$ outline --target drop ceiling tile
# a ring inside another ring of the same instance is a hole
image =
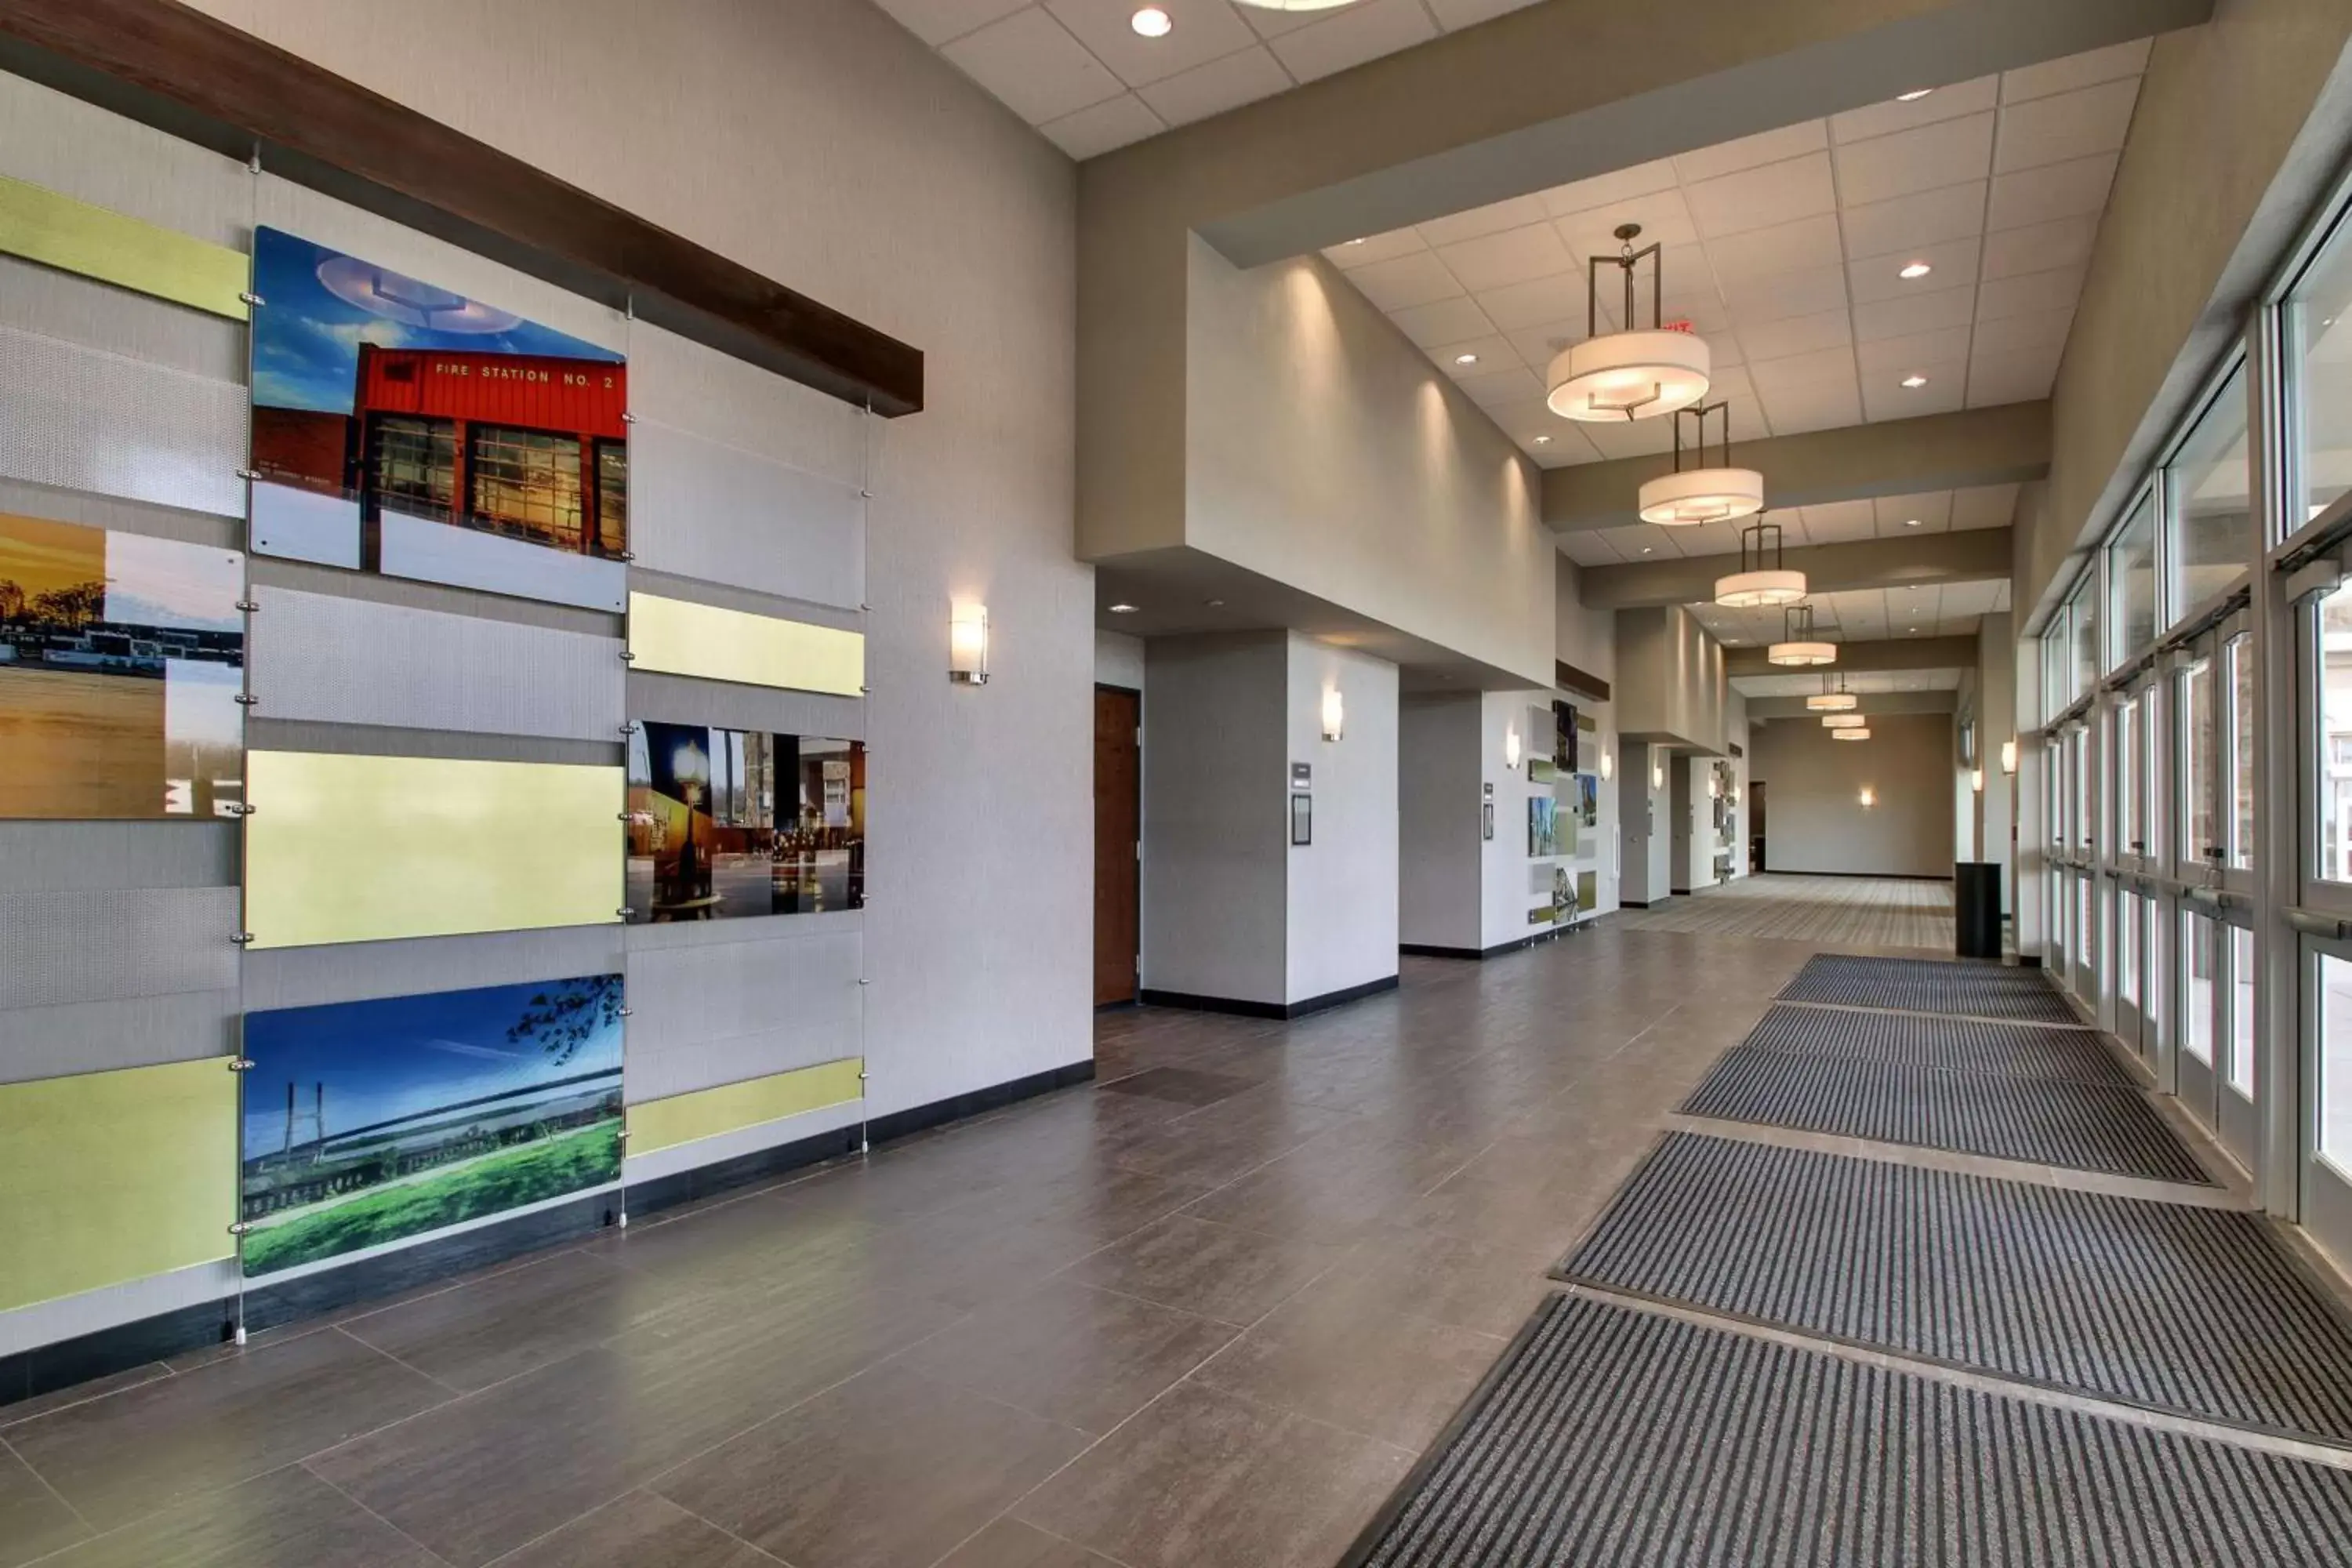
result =
[[[1841,143],[1882,136],[1994,109],[1998,100],[1999,78],[1986,77],[1932,89],[1927,96],[1906,102],[1893,100],[1832,116],[1829,122],[1832,140]]]
[[[1573,323],[1553,322],[1507,332],[1504,335],[1522,362],[1540,375],[1547,370],[1552,359],[1572,342],[1580,341],[1585,337],[1581,319]]]
[[[1034,126],[1043,124],[1115,97],[1125,89],[1119,79],[1045,9],[1034,7],[1015,13],[944,46],[941,54]]]
[[[1434,253],[1421,251],[1349,270],[1349,277],[1374,305],[1387,312],[1460,295],[1465,290]]]
[[[1876,498],[1873,502],[1876,530],[1881,538],[1915,536],[1949,531],[1954,494],[1948,490]]]
[[[1728,404],[1729,438],[1735,444],[1761,439],[1769,435],[1750,376],[1745,368],[1728,368],[1717,364],[1707,399],[1711,403],[1721,402]],[[1707,438],[1710,453],[1722,435],[1722,416],[1709,415]],[[1691,440],[1691,433],[1686,427],[1684,438]]]
[[[1672,159],[1663,159],[1550,188],[1541,195],[1548,211],[1557,218],[1675,187],[1678,180]]]
[[[1621,559],[1610,544],[1596,532],[1590,531],[1575,531],[1559,535],[1559,546],[1561,552],[1580,566],[1593,567],[1618,563]]]
[[[1898,379],[1920,367],[1965,361],[1970,352],[1970,329],[1964,319],[1959,324],[1899,337],[1870,340],[1856,346],[1855,358],[1865,384]]]
[[[2074,91],[2037,99],[2003,110],[1994,166],[1996,173],[2007,173],[2120,150],[2128,131],[2139,85],[2136,76]]]
[[[1031,0],[878,0],[885,10],[925,43],[935,47],[1006,16],[1028,5]]]
[[[1748,367],[1751,382],[1768,401],[1782,392],[1822,382],[1842,380],[1851,385],[1856,369],[1851,347],[1838,346],[1768,360],[1752,360]]]
[[[1430,6],[1441,26],[1448,31],[1456,31],[1536,3],[1538,0],[1429,0]]]
[[[1600,531],[1601,535],[1622,560],[1630,563],[1646,559],[1654,562],[1677,559],[1678,555],[1666,537],[1666,531],[1654,525],[1637,524]]]
[[[1697,232],[1710,239],[1835,210],[1838,202],[1827,153],[1816,153],[1727,175],[1687,186],[1687,201]]]
[[[1324,248],[1323,255],[1343,269],[1349,271],[1412,254],[1426,252],[1428,248],[1416,230],[1409,227],[1348,241]],[[1143,94],[1150,102],[1173,84],[1159,83]]]
[[[1683,274],[1670,279],[1664,304],[1664,321],[1671,326],[1678,322],[1687,323],[1687,329],[1708,336],[1730,331],[1729,318],[1712,280],[1693,280],[1686,276],[1692,269],[1686,266]]]
[[[1994,321],[2017,316],[2071,311],[2079,300],[2084,279],[2084,268],[2068,268],[2053,270],[2021,273],[1985,282],[1979,287],[1978,311],[1979,321]]]
[[[1818,545],[1866,540],[1875,536],[1876,521],[1872,501],[1865,500],[1806,506],[1801,509],[1809,542]],[[1836,601],[1836,616],[1842,626],[1863,601],[1851,592],[1829,595]]]
[[[1835,155],[1839,196],[1848,205],[1866,205],[1985,178],[1990,168],[1995,116],[1982,113],[1839,146]]]
[[[1718,280],[1727,283],[1734,279],[1750,279],[1778,273],[1837,266],[1843,260],[1836,216],[1824,214],[1796,221],[1748,231],[1707,245],[1706,255]]]
[[[1395,322],[1416,345],[1425,348],[1492,335],[1496,327],[1470,297],[1461,296],[1403,309],[1391,313]]]
[[[1857,259],[1883,256],[1982,233],[1989,183],[1977,181],[1881,203],[1850,205],[1840,215],[1849,258]]]
[[[1157,115],[1135,95],[1129,92],[1040,126],[1041,132],[1074,159],[1081,161],[1149,137],[1166,128]]]
[[[2072,313],[2071,310],[2038,315],[2008,317],[1978,321],[1971,351],[1977,354],[2042,354],[2053,360],[2062,350],[2071,325]]]
[[[1527,445],[1531,455],[1544,467],[1564,467],[1605,460],[1580,434],[1568,432],[1530,437]]]
[[[1902,298],[1960,285],[1978,275],[1980,242],[1975,236],[1905,250],[1849,264],[1849,287],[1851,297],[1860,304]],[[1901,277],[1903,268],[1919,262],[1932,268],[1927,276],[1914,279]]]
[[[1968,361],[1957,358],[1947,362],[1920,363],[1905,367],[1900,374],[1892,371],[1863,376],[1863,400],[1867,419],[1874,423],[1954,411],[1966,405],[1969,380]],[[1926,385],[1911,387],[1901,384],[1911,375],[1926,376]]]
[[[1844,268],[1830,267],[1726,282],[1722,290],[1735,330],[1744,330],[1761,323],[1841,309],[1846,303]]]
[[[1577,422],[1583,434],[1604,458],[1613,459],[1670,452],[1673,437],[1671,421],[1664,417],[1620,422]]]
[[[1827,122],[1815,119],[1677,155],[1674,160],[1684,184],[1697,184],[1727,174],[1798,158],[1822,151],[1828,145]]]
[[[2013,104],[2120,78],[2137,76],[2146,68],[2152,40],[2141,39],[2041,63],[2006,72],[2002,79],[2002,101]]]
[[[1841,347],[1852,342],[1852,317],[1847,309],[1838,309],[1742,326],[1735,335],[1750,364]]]
[[[1140,92],[1145,100],[1171,125],[1192,123],[1288,89],[1294,83],[1286,71],[1263,45],[1253,46],[1150,84]]]
[[[1301,83],[1325,77],[1437,37],[1436,26],[1419,0],[1363,0],[1359,4],[1318,19],[1294,31],[1284,32],[1269,40],[1276,55]]]
[[[2055,354],[1988,354],[1979,353],[1969,363],[1968,407],[1983,407],[2047,399],[2051,395],[2061,359]]]
[[[1745,364],[1745,355],[1738,337],[1727,330],[1700,333],[1707,340],[1714,374],[1718,377]]]
[[[1456,384],[1482,407],[1542,397],[1543,382],[1524,367],[1514,364],[1507,368],[1472,371],[1455,375]]]
[[[1956,531],[2008,526],[2013,519],[2019,490],[2019,486],[2011,485],[1965,488],[1953,493],[1950,527]]]
[[[1504,370],[1521,370],[1526,368],[1510,344],[1499,335],[1489,335],[1429,348],[1429,358],[1449,375],[1460,380]],[[1465,366],[1457,363],[1465,355],[1472,356],[1473,363]]]
[[[1168,35],[1150,39],[1136,33],[1130,22],[1136,6],[1132,0],[1044,0],[1046,8],[1098,59],[1131,87],[1152,82],[1254,46],[1256,37],[1226,0],[1154,0],[1173,23]]]
[[[1668,190],[1624,197],[1601,207],[1584,210],[1555,220],[1555,226],[1580,268],[1590,257],[1620,255],[1622,242],[1615,237],[1614,230],[1624,224],[1639,224],[1643,231],[1633,243],[1640,248],[1655,243],[1664,247],[1667,279],[1675,279],[1692,258],[1680,254],[1699,237],[1683,191]],[[1646,262],[1642,275],[1646,282]]]
[[[2105,206],[2117,160],[2113,153],[2003,174],[1994,178],[1986,225],[1992,231],[2045,223],[2066,217],[2097,215]]]
[[[1300,29],[1325,18],[1323,11],[1297,11],[1270,9],[1263,6],[1236,3],[1236,9],[1261,37],[1269,40]]]
[[[1778,387],[1759,384],[1759,394],[1775,434],[1783,436],[1861,424],[1862,411],[1858,386],[1850,367],[1844,374],[1790,383]]]
[[[1417,226],[1423,238],[1433,247],[1545,223],[1549,216],[1539,195],[1529,195],[1434,219]]]
[[[1463,286],[1472,290],[1492,289],[1570,272],[1575,265],[1560,238],[1548,223],[1538,224],[1440,247],[1438,254]]]
[[[2086,266],[2096,237],[2098,220],[2095,216],[2081,216],[2048,223],[2000,230],[1985,236],[1980,276],[1988,280],[2025,273]]]
[[[1947,328],[1967,326],[1973,316],[1976,293],[1973,284],[1858,304],[1854,310],[1856,338],[1864,342],[1915,335]]]
[[[1587,298],[1585,279],[1577,273],[1569,272],[1483,291],[1476,298],[1481,308],[1496,327],[1509,332],[1534,326],[1559,323],[1560,331],[1580,342],[1587,334]],[[1613,331],[1614,322],[1604,310],[1601,331]]]
[[[1740,547],[1739,531],[1748,520],[1722,521],[1673,530],[1678,548],[1686,558],[1704,558],[1737,554]]]

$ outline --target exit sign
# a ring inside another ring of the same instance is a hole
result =
[[[1694,332],[1693,322],[1686,317],[1665,321],[1662,330],[1688,333]]]

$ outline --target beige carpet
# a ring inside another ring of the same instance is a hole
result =
[[[1847,948],[1921,948],[1949,953],[1955,938],[1952,884],[1940,880],[1826,877],[1767,873],[1676,898],[1654,909],[1625,910],[1618,919],[1629,929],[1797,941]]]

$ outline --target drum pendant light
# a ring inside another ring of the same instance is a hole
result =
[[[1838,653],[1834,644],[1820,639],[1815,632],[1812,605],[1802,604],[1784,609],[1784,638],[1768,648],[1768,661],[1775,666],[1805,667],[1825,666],[1834,663]]]
[[[1807,578],[1802,572],[1784,569],[1781,528],[1760,520],[1741,531],[1739,572],[1717,580],[1714,602],[1719,606],[1734,608],[1778,607],[1794,604],[1807,595]]]
[[[1820,721],[1823,728],[1837,731],[1867,726],[1866,717],[1858,713],[1825,713]]]
[[[1822,692],[1806,697],[1806,709],[1813,712],[1841,712],[1853,710],[1858,704],[1858,697],[1845,689],[1843,677],[1840,676],[1835,690],[1831,690],[1828,677],[1824,674]]]
[[[1639,490],[1639,515],[1645,521],[1666,526],[1686,526],[1750,516],[1762,510],[1764,479],[1759,471],[1728,467],[1728,402],[1719,401],[1675,411],[1674,471],[1643,483]],[[1719,466],[1706,467],[1706,419],[1710,414],[1720,414]],[[1686,419],[1696,422],[1696,439],[1691,468],[1685,469],[1684,426]]]
[[[1588,338],[1558,354],[1550,363],[1547,378],[1549,407],[1562,417],[1587,422],[1627,421],[1673,413],[1703,401],[1711,383],[1711,354],[1704,339],[1690,331],[1666,329],[1663,323],[1662,247],[1654,242],[1637,252],[1632,243],[1642,231],[1638,224],[1625,224],[1613,231],[1622,246],[1620,256],[1588,258]],[[1600,269],[1603,265],[1622,269],[1625,331],[1600,333],[1597,303]],[[1652,262],[1653,293],[1649,327],[1636,328],[1635,268],[1644,258]]]
[[[1864,725],[1842,728],[1832,731],[1830,737],[1833,740],[1843,742],[1862,742],[1870,739],[1872,731]]]

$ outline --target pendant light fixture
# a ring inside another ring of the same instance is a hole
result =
[[[1643,483],[1639,490],[1639,514],[1644,521],[1667,526],[1685,526],[1747,517],[1759,511],[1763,505],[1763,478],[1757,470],[1728,467],[1728,405],[1725,400],[1675,411],[1674,471]],[[1717,449],[1718,466],[1706,467],[1706,419],[1710,414],[1720,415],[1721,437]],[[1696,440],[1691,468],[1685,469],[1684,427],[1685,419],[1695,421]]]
[[[1280,12],[1304,13],[1334,9],[1355,3],[1355,0],[1236,0],[1239,4],[1255,9]]]
[[[1811,605],[1801,604],[1784,609],[1784,638],[1768,647],[1768,662],[1785,667],[1821,667],[1836,662],[1837,646],[1816,636]]]
[[[1739,571],[1717,580],[1714,601],[1719,606],[1733,608],[1780,607],[1800,602],[1807,593],[1807,578],[1802,572],[1784,569],[1782,528],[1761,520],[1741,531]]]
[[[1620,256],[1588,258],[1588,338],[1556,355],[1549,366],[1547,404],[1554,413],[1570,419],[1591,422],[1627,421],[1669,414],[1702,402],[1711,384],[1711,356],[1706,341],[1693,332],[1664,327],[1662,247],[1654,242],[1636,252],[1632,242],[1642,233],[1639,224],[1624,224],[1613,231],[1622,246]],[[1622,269],[1624,330],[1604,334],[1599,332],[1598,279],[1604,264]],[[1645,258],[1652,262],[1653,288],[1649,327],[1636,327],[1635,268]]]
[[[1866,726],[1866,717],[1855,712],[1823,714],[1820,721],[1826,730],[1840,731]]]
[[[1864,725],[1853,727],[1841,728],[1832,731],[1831,739],[1842,742],[1863,742],[1871,739],[1871,731]]]
[[[1831,689],[1828,676],[1823,675],[1823,691],[1806,697],[1806,710],[1814,712],[1841,712],[1853,710],[1858,704],[1858,697],[1845,689],[1844,678],[1840,675],[1835,690]]]

